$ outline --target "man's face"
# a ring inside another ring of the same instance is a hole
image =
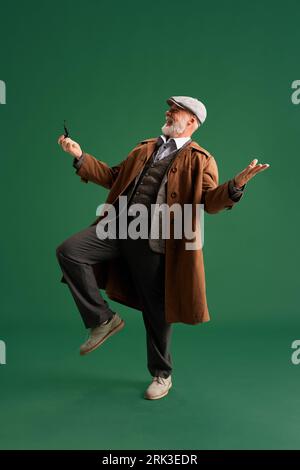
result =
[[[170,137],[178,137],[186,131],[189,126],[188,123],[192,115],[187,111],[178,107],[174,104],[172,104],[169,109],[165,114],[166,116],[166,122],[162,128],[163,134]]]

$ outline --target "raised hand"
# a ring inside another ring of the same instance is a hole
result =
[[[82,151],[80,145],[76,142],[74,141],[70,138],[63,135],[61,135],[58,140],[58,144],[62,147],[63,150],[68,153],[72,156],[78,159],[82,155]]]
[[[234,186],[238,188],[240,188],[244,185],[252,178],[257,174],[267,169],[271,165],[267,164],[258,164],[258,159],[254,159],[245,169],[234,177]]]

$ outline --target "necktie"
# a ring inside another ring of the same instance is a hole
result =
[[[174,140],[170,139],[166,142],[163,142],[159,147],[155,155],[155,159],[153,160],[157,161],[164,157],[161,155],[168,149],[172,150],[171,149],[171,148],[173,141]],[[168,151],[167,155],[169,153]],[[166,156],[165,154],[164,156]]]

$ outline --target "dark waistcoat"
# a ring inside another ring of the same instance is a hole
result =
[[[144,204],[150,211],[151,204],[155,204],[158,191],[162,180],[165,174],[172,162],[174,158],[178,151],[176,150],[164,158],[155,162],[154,161],[154,152],[153,154],[146,164],[134,188],[127,194],[128,200],[128,207],[132,204]]]
[[[127,196],[127,212],[131,204],[144,204],[148,209],[148,216],[151,216],[151,204],[155,204],[158,192],[163,178],[173,161],[179,151],[190,143],[191,139],[183,145],[180,149],[176,149],[167,156],[155,162],[154,158],[156,154],[156,149],[145,165],[138,179],[139,180],[134,179],[122,194],[122,196]]]

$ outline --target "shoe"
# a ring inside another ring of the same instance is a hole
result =
[[[159,399],[167,395],[172,385],[171,375],[166,378],[160,377],[157,376],[153,377],[153,381],[147,389],[144,395],[144,398],[152,400],[157,399]]]
[[[80,355],[85,355],[93,351],[101,345],[102,345],[104,341],[117,332],[124,328],[125,324],[124,320],[116,313],[115,313],[112,318],[108,323],[103,323],[96,327],[90,329],[90,333],[88,338],[86,342],[80,346]]]

